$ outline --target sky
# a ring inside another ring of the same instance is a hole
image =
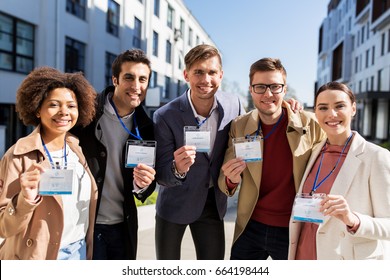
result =
[[[288,86],[294,90],[296,98],[301,102],[309,106],[313,105],[314,85],[317,75],[317,62],[319,29],[327,14],[327,6],[330,0],[183,0],[187,7],[213,41],[222,54],[224,77],[229,83],[237,82],[243,92],[247,92],[249,84],[249,69],[251,64],[264,57],[270,57],[279,58],[286,69]]]

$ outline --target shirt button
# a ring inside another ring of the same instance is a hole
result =
[[[8,214],[12,216],[13,215],[15,214],[15,209],[13,207],[9,207],[8,210]]]
[[[345,232],[341,232],[340,235],[340,237],[344,238],[345,236]]]
[[[101,158],[102,157],[106,157],[106,153],[103,151],[101,152],[100,153]]]
[[[33,240],[31,239],[27,239],[26,244],[27,247],[31,247],[33,244]]]

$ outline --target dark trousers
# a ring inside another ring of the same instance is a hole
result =
[[[250,219],[244,231],[233,245],[231,252],[231,260],[266,260],[269,256],[274,260],[287,260],[288,256],[289,236],[289,232],[288,227],[278,227],[266,225]]]
[[[129,259],[128,252],[125,251],[127,247],[125,242],[126,238],[125,229],[125,223],[119,223],[121,224],[108,225],[100,224],[96,224],[94,230],[93,255],[93,260],[122,260]]]
[[[225,247],[224,224],[223,220],[220,220],[216,206],[214,191],[211,187],[209,191],[208,199],[201,215],[196,221],[190,224],[180,224],[172,223],[156,215],[155,242],[156,240],[156,255],[158,260],[179,260],[181,253],[181,243],[187,226],[189,226],[196,250],[196,255],[198,260],[220,260],[224,259]]]

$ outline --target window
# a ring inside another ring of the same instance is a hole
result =
[[[388,52],[390,52],[390,28],[388,31]]]
[[[192,46],[192,42],[193,32],[192,28],[189,27],[188,41],[188,45],[191,46]]]
[[[372,65],[374,65],[375,61],[375,46],[373,46],[372,49]]]
[[[350,31],[352,27],[352,19],[350,16],[348,19],[348,31]]]
[[[177,95],[178,97],[181,93],[181,88],[182,84],[181,80],[178,80],[177,85]]]
[[[7,15],[0,13],[0,69],[23,73],[28,73],[34,68],[34,26],[28,23]]]
[[[360,39],[360,30],[358,30],[357,35],[357,47],[359,47]]]
[[[358,73],[358,56],[356,56],[355,59],[355,73]]]
[[[381,37],[381,55],[383,56],[385,53],[385,33],[383,33]]]
[[[378,72],[377,80],[378,82],[377,87],[377,91],[380,91],[378,92],[382,91],[382,74],[383,72],[381,68]]]
[[[154,15],[158,17],[159,17],[160,13],[160,0],[154,0]]]
[[[10,147],[20,138],[32,132],[33,128],[32,126],[27,126],[23,125],[22,121],[19,120],[17,113],[15,110],[15,104],[5,104],[0,103],[0,130],[4,133],[0,133],[4,135],[3,142],[2,140],[3,145],[0,149],[0,159],[4,152]]]
[[[86,16],[86,0],[67,0],[66,3],[66,11],[72,14],[81,19],[85,20]]]
[[[73,72],[77,72],[79,71],[84,72],[85,68],[85,63],[86,45],[83,43],[75,40],[68,37],[66,37],[65,48],[65,72],[71,73]]]
[[[171,63],[171,57],[172,49],[172,45],[170,41],[168,39],[166,42],[166,61],[167,63]]]
[[[178,61],[178,69],[183,70],[183,62],[181,58],[179,56]]]
[[[141,40],[142,28],[142,24],[141,20],[139,20],[136,16],[134,19],[134,28],[133,43],[133,47],[141,49]]]
[[[366,55],[365,64],[365,68],[368,68],[369,66],[369,59],[370,55],[369,54],[370,50],[368,50],[370,49],[366,50]]]
[[[157,80],[158,76],[156,71],[152,71],[151,76],[149,83],[149,87],[152,88],[158,87],[157,86]]]
[[[106,52],[105,57],[105,87],[112,85],[112,64],[116,57],[116,55],[108,52]]]
[[[118,36],[119,34],[119,4],[112,0],[108,0],[107,20],[107,22],[106,31],[111,34],[115,36]]]
[[[158,44],[159,36],[157,32],[153,31],[153,55],[157,57],[158,57]]]
[[[173,28],[174,12],[173,8],[169,5],[168,4],[167,19],[167,26],[172,29]]]
[[[364,42],[364,40],[365,36],[364,38],[365,30],[365,26],[362,26],[361,35],[361,44],[365,43]]]
[[[180,26],[181,38],[184,38],[185,24],[184,19],[182,18],[180,18]]]
[[[162,97],[166,99],[167,98],[169,98],[170,94],[170,77],[166,76],[165,77],[165,86],[164,88],[163,95]]]
[[[196,37],[196,45],[199,45],[200,43],[200,39],[198,35]]]

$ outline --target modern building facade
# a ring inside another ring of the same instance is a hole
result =
[[[127,49],[136,48],[143,49],[151,59],[153,69],[145,106],[150,115],[160,106],[179,95],[187,86],[183,77],[184,63],[184,55],[194,46],[203,43],[214,45],[213,41],[187,8],[182,0],[16,0],[0,0],[0,157],[17,139],[31,131],[32,127],[25,127],[19,120],[15,111],[15,93],[21,82],[30,71],[36,67],[45,65],[54,67],[62,71],[69,72],[82,71],[98,92],[111,83],[111,64],[116,55]]]
[[[353,123],[354,128],[362,134],[365,138],[378,143],[390,140],[390,15],[390,0],[331,0],[328,5],[328,14],[321,26],[319,32],[318,67],[316,89],[326,82],[337,81],[344,83],[351,87],[356,95],[358,111]]]

